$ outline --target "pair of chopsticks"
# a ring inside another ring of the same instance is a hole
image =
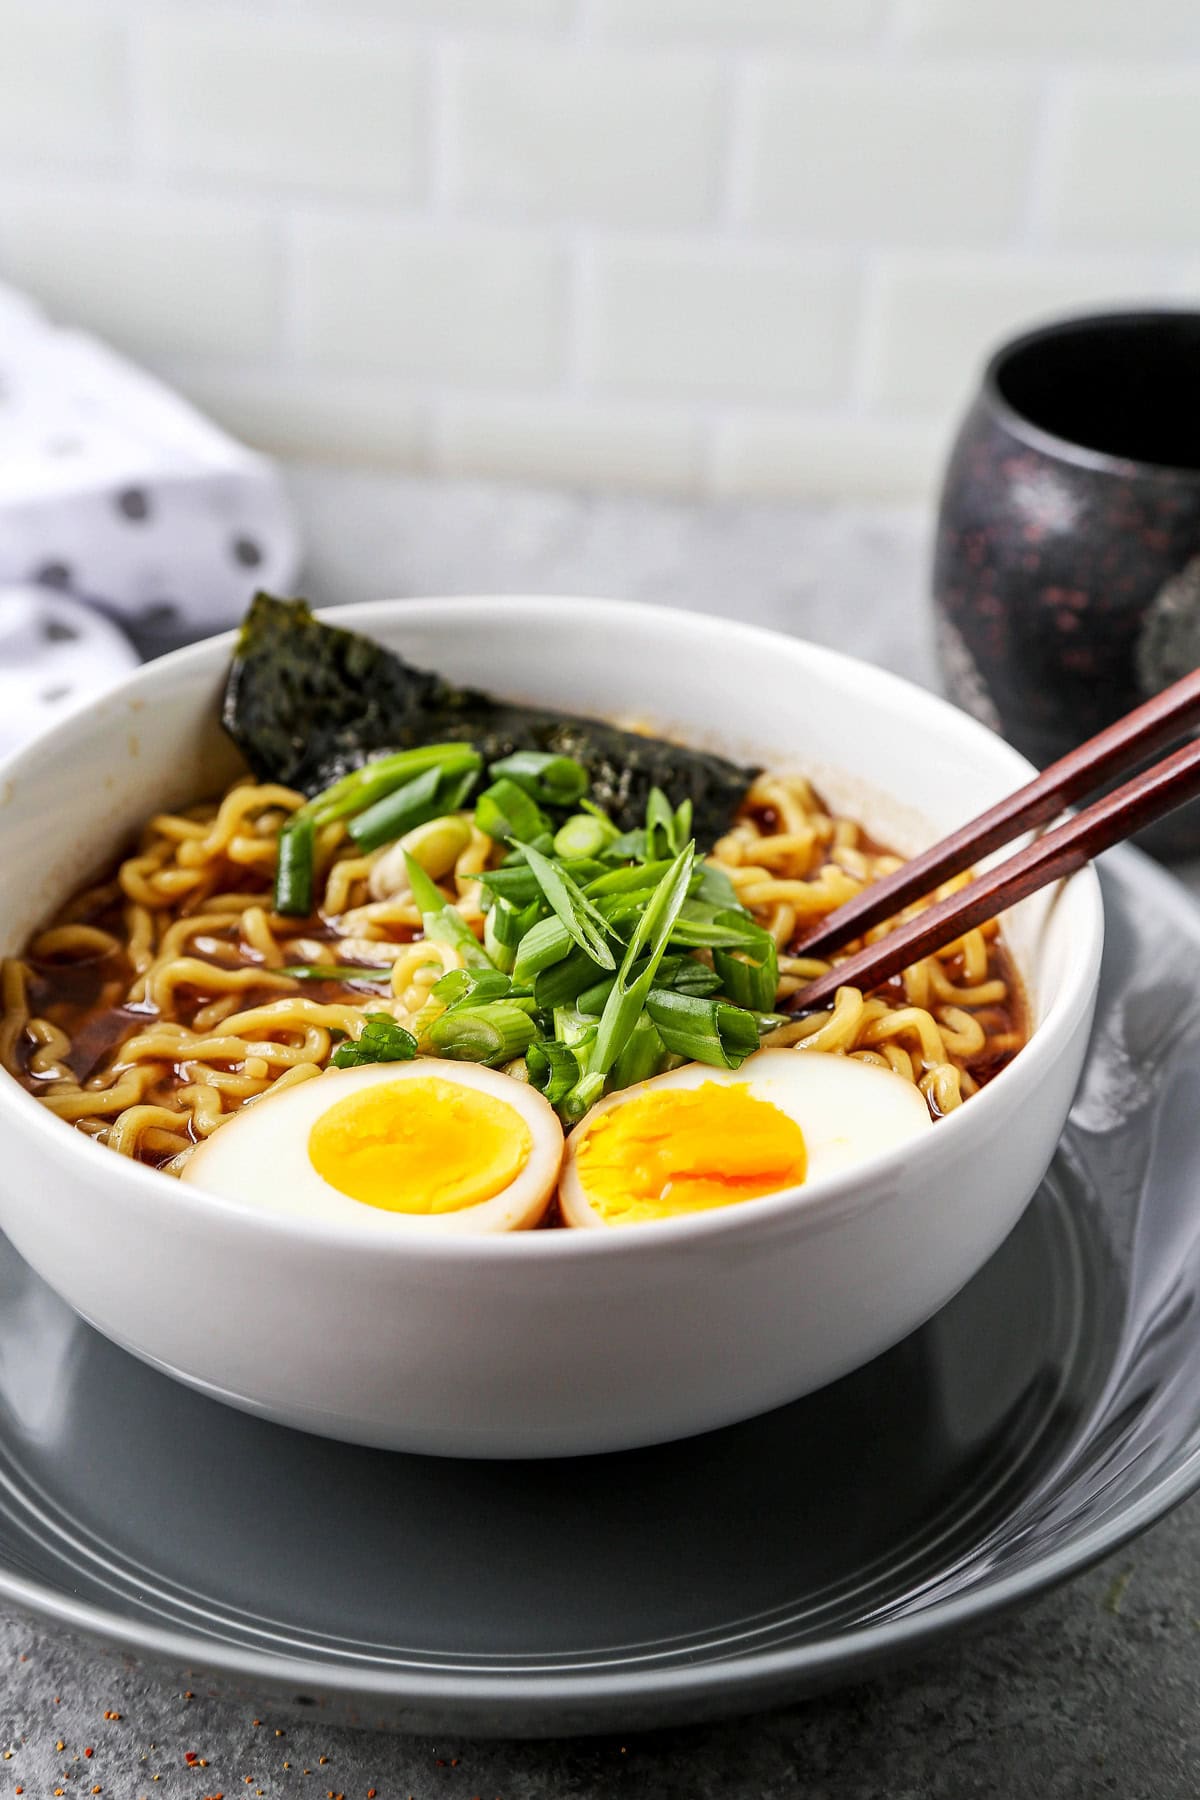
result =
[[[862,948],[792,995],[784,1010],[801,1014],[829,1004],[843,985],[868,991],[1049,883],[1071,874],[1102,852],[1200,793],[1200,740],[1191,740],[951,895],[904,922],[881,939]],[[824,958],[1027,831],[1046,824],[1087,794],[1164,749],[1200,721],[1200,670],[1196,670],[1057,761],[1026,785],[834,911],[794,946],[799,955]]]

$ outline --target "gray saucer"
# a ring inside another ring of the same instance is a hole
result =
[[[1149,1523],[1200,1482],[1200,913],[1173,882],[1135,852],[1119,852],[1104,869],[1109,941],[1091,1060],[1057,1159],[1027,1215],[989,1265],[940,1315],[886,1356],[820,1394],[735,1428],[662,1449],[556,1464],[460,1464],[359,1450],[290,1432],[223,1408],[132,1360],[84,1326],[0,1243],[0,1597],[214,1687],[328,1711],[365,1725],[519,1736],[665,1723],[751,1709],[839,1681],[1062,1580]]]

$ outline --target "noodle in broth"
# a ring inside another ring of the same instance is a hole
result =
[[[112,877],[78,894],[0,974],[0,1063],[58,1116],[120,1153],[177,1174],[193,1149],[245,1106],[322,1073],[339,1038],[355,1034],[366,1012],[387,1011],[416,1034],[442,1009],[432,985],[460,960],[455,948],[421,939],[421,917],[407,890],[383,892],[383,851],[363,856],[340,821],[322,828],[317,843],[319,909],[309,921],[284,917],[271,910],[278,834],[305,796],[284,787],[243,780],[218,802],[156,816]],[[1011,1059],[1026,1039],[1019,981],[993,922],[920,961],[873,995],[843,987],[832,1008],[782,1025],[762,1043],[846,1055],[887,1067],[919,1086],[935,1116],[954,1110]],[[709,858],[727,873],[741,901],[780,946],[780,1001],[830,966],[791,951],[799,934],[901,862],[850,820],[832,815],[803,777],[767,773],[753,783],[737,821]],[[431,871],[477,935],[484,928],[479,874],[499,861],[503,849],[463,815],[460,826],[426,843]],[[329,967],[329,976],[300,979],[286,969]],[[346,965],[373,965],[374,975],[350,979]]]

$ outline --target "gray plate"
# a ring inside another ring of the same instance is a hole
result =
[[[1021,1223],[983,1272],[931,1322],[883,1358],[818,1395],[740,1426],[658,1450],[553,1464],[464,1464],[357,1450],[264,1424],[183,1389],[114,1348],[77,1319],[0,1243],[0,1594],[12,1603],[217,1686],[299,1706],[319,1704],[362,1724],[514,1736],[657,1724],[750,1709],[833,1683],[1059,1582],[1149,1523],[1200,1483],[1200,914],[1180,888],[1134,852],[1119,852],[1104,869],[1108,935],[1100,1010],[1088,1069],[1055,1165]]]

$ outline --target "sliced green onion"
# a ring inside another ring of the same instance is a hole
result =
[[[604,917],[560,865],[553,862],[530,844],[514,840],[518,848],[522,849],[545,898],[575,943],[590,954],[595,962],[604,968],[616,968],[616,960],[606,939],[612,934]]]
[[[675,831],[675,813],[661,787],[653,786],[648,795],[646,819],[646,834],[647,854],[650,858],[672,856],[678,852]]]
[[[542,805],[565,807],[577,803],[586,792],[589,785],[589,778],[584,766],[569,756],[530,751],[518,751],[490,765],[489,772],[494,779],[507,779],[517,784],[536,802]]]
[[[602,1013],[616,980],[616,973],[581,989],[576,998],[576,1003],[582,1012],[598,1015]],[[657,985],[672,986],[682,958],[668,955],[661,960],[656,976]],[[647,966],[644,960],[632,970],[632,979],[636,980]]]
[[[411,854],[405,851],[405,864],[413,900],[422,916],[422,927],[426,938],[457,949],[467,967],[489,969],[494,965],[464,919]]]
[[[695,893],[696,898],[716,908],[746,911],[740,905],[735,887],[726,871],[710,862],[700,864],[701,878]]]
[[[687,995],[656,987],[647,994],[646,1009],[657,1027],[668,1052],[717,1067],[735,1069],[758,1047],[759,1031],[755,1016],[750,1012],[722,1001]]]
[[[638,827],[620,834],[610,842],[605,852],[605,859],[612,863],[623,863],[631,861],[644,862],[648,860],[647,834],[644,827]]]
[[[600,981],[593,981],[579,991],[574,998],[581,1011],[596,1016],[601,1016],[616,983],[616,972]],[[592,974],[594,978],[595,970],[593,964]]]
[[[489,892],[517,904],[525,904],[541,895],[541,890],[533,873],[522,853],[516,853],[520,857],[500,868],[482,872],[478,879]],[[603,873],[605,865],[593,858],[566,859],[563,866],[581,886]],[[535,840],[535,847],[542,848]]]
[[[343,1069],[367,1064],[410,1060],[417,1055],[417,1040],[387,1013],[368,1013],[359,1038],[344,1041],[334,1050],[331,1060],[334,1066]]]
[[[762,928],[744,912],[710,906],[702,900],[688,899],[683,907],[672,939],[679,948],[735,948],[754,949]]]
[[[498,841],[517,839],[528,841],[538,838],[549,829],[545,817],[526,791],[512,780],[501,778],[478,795],[475,808],[475,821],[480,830]]]
[[[535,849],[545,856],[553,856],[553,833],[547,820],[546,829],[529,839]]]
[[[551,1011],[556,1007],[573,1003],[583,990],[591,987],[596,982],[597,968],[590,954],[575,946],[566,957],[541,970],[534,979],[533,992],[539,1009]],[[591,1010],[598,1014],[601,1008],[597,1007]]]
[[[667,1054],[666,1046],[656,1026],[644,1009],[636,1022],[625,1045],[612,1067],[609,1084],[612,1089],[623,1089],[650,1078],[662,1070]]]
[[[274,910],[281,915],[306,917],[311,914],[313,906],[315,862],[315,824],[311,815],[299,811],[285,823],[279,834],[277,846],[277,860],[274,895]]]
[[[757,940],[735,950],[717,947],[712,950],[714,972],[719,976],[722,991],[735,1005],[757,1011],[766,1011],[774,1006],[778,989],[778,950],[772,934],[759,926]],[[716,923],[721,923],[722,915],[718,914]]]
[[[616,830],[609,824],[585,813],[576,813],[567,819],[555,834],[553,842],[555,854],[564,861],[596,857],[613,839]]]
[[[525,1054],[535,1035],[535,1027],[529,1015],[519,1003],[511,999],[503,999],[479,1006],[455,1007],[442,1014],[428,1026],[427,1039],[432,1050],[449,1059],[496,1065],[511,1061]]]
[[[507,900],[496,897],[486,913],[484,923],[484,948],[497,968],[510,974],[515,962],[516,950],[527,927],[522,924],[522,912]]]
[[[430,991],[447,1005],[484,1003],[512,996],[513,984],[508,975],[494,969],[464,969],[449,970],[435,983]]]
[[[670,977],[665,972],[670,958],[664,958],[656,982],[657,986],[668,987],[679,993],[707,996],[716,993],[721,987],[721,979],[715,970],[691,955],[684,955],[678,959],[678,970]]]
[[[381,965],[306,964],[282,966],[276,972],[300,981],[311,980],[334,980],[344,982],[382,981],[390,979],[390,967]]]
[[[512,972],[515,980],[522,985],[528,985],[545,969],[558,962],[568,955],[572,942],[570,935],[560,920],[555,915],[536,923],[527,931],[518,946]]]
[[[693,814],[694,810],[692,798],[686,797],[676,809],[674,816],[674,840],[677,845],[687,841],[692,836]]]
[[[408,830],[433,818],[438,810],[437,797],[442,781],[442,770],[433,766],[395,789],[349,822],[348,833],[361,850],[368,852],[396,839]]]
[[[442,783],[438,798],[442,812],[452,814],[459,812],[464,805],[478,777],[479,767],[471,766],[449,772],[442,770]]]
[[[553,1107],[571,1091],[579,1076],[579,1065],[574,1050],[556,1040],[539,1039],[532,1043],[526,1051],[526,1065],[532,1085],[540,1091]]]
[[[601,1094],[607,1074],[627,1042],[639,1016],[688,891],[694,857],[694,844],[688,844],[663,876],[638,921],[600,1019],[597,1035],[588,1057],[586,1071],[563,1104],[570,1117],[580,1118]],[[644,957],[644,967],[634,974]]]
[[[349,823],[349,835],[363,852],[368,853],[394,841],[416,827],[440,816],[454,814],[463,806],[477,778],[482,759],[475,755],[474,764],[448,774],[443,770],[431,769],[385,797]]]
[[[656,987],[669,988],[676,992],[706,996],[716,993],[721,988],[721,980],[714,970],[689,955],[667,955],[661,960],[655,978]],[[611,977],[580,990],[576,998],[578,1006],[585,1012],[601,1013],[613,986],[616,977]],[[643,964],[633,971],[635,978],[642,972]]]
[[[593,1041],[599,1021],[593,1016],[584,1015],[577,1006],[563,1006],[554,1009],[553,1022],[555,1040],[577,1049]]]
[[[587,883],[586,891],[591,898],[644,890],[648,893],[654,888],[670,866],[670,860],[661,860],[656,862],[624,867],[599,874]]]
[[[434,767],[447,774],[470,767],[478,770],[482,760],[470,744],[449,742],[419,747],[378,757],[342,778],[309,800],[304,810],[322,825],[362,811],[393,790]]]
[[[457,909],[448,905],[441,912],[423,919],[424,937],[430,941],[440,943],[457,950],[467,967],[488,968],[493,966],[485,950]]]

